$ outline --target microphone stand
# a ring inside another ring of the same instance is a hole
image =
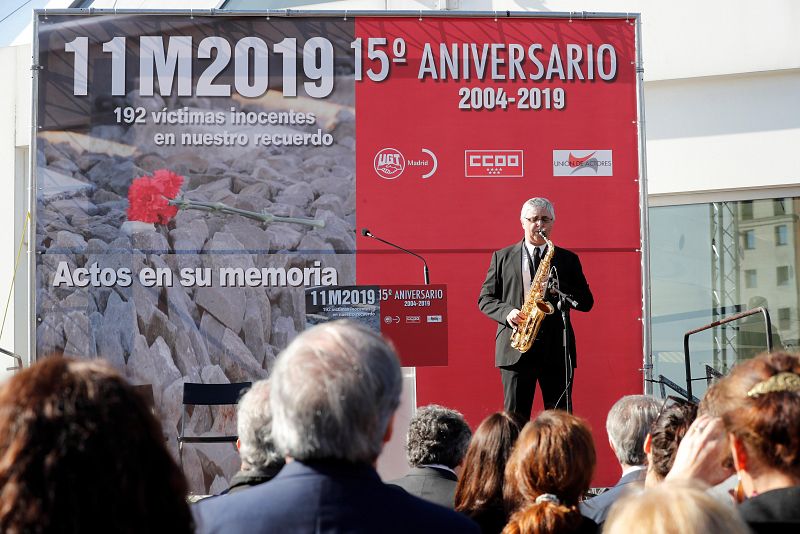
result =
[[[385,240],[372,234],[367,228],[362,228],[361,232],[362,236],[369,237],[377,240],[392,247],[396,248],[411,255],[416,257],[422,261],[424,265],[423,276],[424,274],[424,281],[425,285],[430,285],[429,276],[429,269],[426,260],[422,256],[400,246]]]
[[[557,306],[561,313],[563,326],[562,339],[564,350],[565,376],[565,388],[559,397],[556,406],[560,403],[561,398],[565,396],[566,411],[571,414],[573,413],[572,405],[571,390],[574,374],[574,370],[572,366],[571,355],[569,349],[569,309],[577,307],[578,303],[569,295],[561,291],[557,286],[550,287],[550,290],[558,296],[558,302]]]

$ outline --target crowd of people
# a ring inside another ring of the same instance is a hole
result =
[[[764,354],[740,364],[711,387],[699,407],[677,398],[658,400],[641,394],[622,397],[610,408],[606,423],[608,442],[622,473],[617,485],[596,497],[589,494],[599,446],[586,420],[560,410],[545,410],[529,421],[513,413],[492,413],[472,432],[461,413],[435,404],[418,409],[407,434],[408,476],[384,483],[376,473],[376,460],[393,432],[393,416],[399,404],[402,384],[398,356],[379,334],[349,321],[332,321],[304,331],[280,354],[269,380],[254,383],[237,408],[241,467],[227,491],[189,506],[185,479],[166,447],[158,422],[138,392],[106,364],[50,356],[15,375],[0,388],[0,531],[9,533],[48,532],[165,532],[238,533],[435,532],[515,534],[609,532],[702,533],[797,532],[800,527],[800,356],[781,352]]]

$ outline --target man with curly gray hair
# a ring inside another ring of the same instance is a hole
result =
[[[419,409],[411,421],[407,435],[407,455],[411,470],[405,477],[389,482],[403,488],[411,494],[437,504],[453,508],[457,479],[456,468],[460,466],[466,452],[472,433],[462,414],[457,411],[437,405],[429,405]]]

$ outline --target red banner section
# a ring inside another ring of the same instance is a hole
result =
[[[380,292],[381,333],[393,342],[400,356],[402,365],[411,367],[444,366],[448,365],[448,338],[447,287],[441,283],[432,285],[394,285],[381,287]]]
[[[449,354],[447,366],[418,369],[418,404],[439,403],[462,410],[473,423],[502,407],[502,387],[493,361],[496,324],[477,310],[477,298],[493,251],[523,239],[519,213],[524,200],[541,195],[555,204],[556,220],[551,240],[579,254],[597,305],[590,313],[572,313],[579,355],[575,383],[575,413],[591,420],[602,467],[595,483],[610,484],[617,480],[616,464],[605,444],[604,422],[608,409],[622,394],[641,392],[642,324],[640,205],[634,27],[632,21],[607,19],[585,20],[515,18],[411,18],[358,18],[354,35],[362,50],[361,80],[356,82],[357,169],[357,227],[368,226],[374,233],[423,255],[430,265],[431,281],[448,285],[450,303]],[[358,239],[357,284],[411,283],[419,279],[419,261],[366,239]],[[535,406],[541,407],[538,391]]]

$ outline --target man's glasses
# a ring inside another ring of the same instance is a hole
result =
[[[544,224],[548,224],[553,221],[553,219],[549,217],[545,216],[541,217],[525,217],[524,219],[530,223],[535,224],[536,222],[540,222]]]

